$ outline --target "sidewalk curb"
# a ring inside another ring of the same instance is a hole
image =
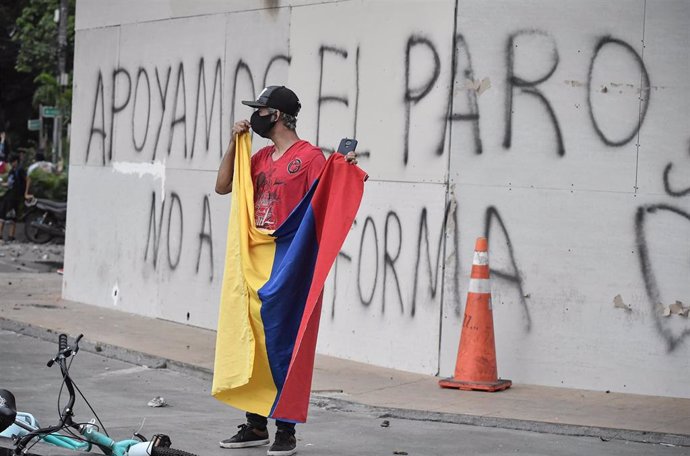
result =
[[[80,342],[80,349],[92,353],[105,357],[137,365],[146,366],[152,368],[165,368],[191,376],[211,381],[213,376],[213,371],[195,365],[168,359],[138,351],[100,342],[96,342],[83,338]],[[0,317],[0,330],[5,330],[25,335],[49,342],[57,343],[57,336],[58,332],[51,329],[37,326]],[[68,334],[75,337],[79,334]]]
[[[690,435],[684,435],[656,432],[554,423],[506,418],[461,414],[434,412],[419,410],[391,408],[363,404],[333,396],[333,392],[312,391],[310,404],[321,409],[345,412],[359,412],[377,416],[379,418],[393,418],[411,420],[438,422],[525,431],[549,434],[598,438],[604,441],[616,440],[684,447],[690,447]],[[213,376],[212,370],[118,346],[82,339],[80,349],[102,356],[138,365],[143,365],[152,368],[165,368],[198,378],[211,381]],[[56,331],[48,328],[41,327],[0,317],[0,330],[5,330],[50,342],[56,342]]]
[[[599,438],[603,441],[615,440],[683,447],[690,447],[690,436],[665,433],[565,424],[536,421],[474,415],[433,412],[418,410],[402,409],[365,405],[330,396],[313,393],[311,404],[320,408],[337,411],[352,411],[373,413],[380,418],[392,418],[425,421],[498,428],[568,436]]]

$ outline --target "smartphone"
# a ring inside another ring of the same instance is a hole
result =
[[[348,138],[343,138],[340,143],[338,147],[337,152],[342,154],[345,155],[350,152],[355,151],[358,141],[354,139]]]

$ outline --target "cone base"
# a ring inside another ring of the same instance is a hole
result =
[[[451,388],[469,391],[479,391],[492,392],[501,391],[507,389],[512,385],[512,381],[507,379],[499,379],[495,382],[475,382],[458,380],[453,378],[449,378],[445,379],[439,380],[439,386],[443,388]]]

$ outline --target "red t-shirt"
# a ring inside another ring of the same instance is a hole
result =
[[[261,149],[251,157],[251,171],[254,188],[255,222],[257,227],[274,230],[283,222],[307,192],[324,167],[326,161],[321,149],[312,145],[308,141],[300,140],[294,144],[277,160],[273,160],[272,155],[275,150],[275,146],[268,146]]]

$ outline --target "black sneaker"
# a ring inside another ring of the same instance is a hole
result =
[[[276,433],[274,442],[266,454],[269,456],[290,456],[297,453],[296,444],[296,439],[295,435],[288,432],[278,430]]]
[[[254,428],[248,424],[243,424],[238,426],[239,430],[236,435],[228,439],[226,439],[220,442],[220,447],[229,449],[253,447],[264,445],[269,443],[268,432],[267,430],[260,430]]]

